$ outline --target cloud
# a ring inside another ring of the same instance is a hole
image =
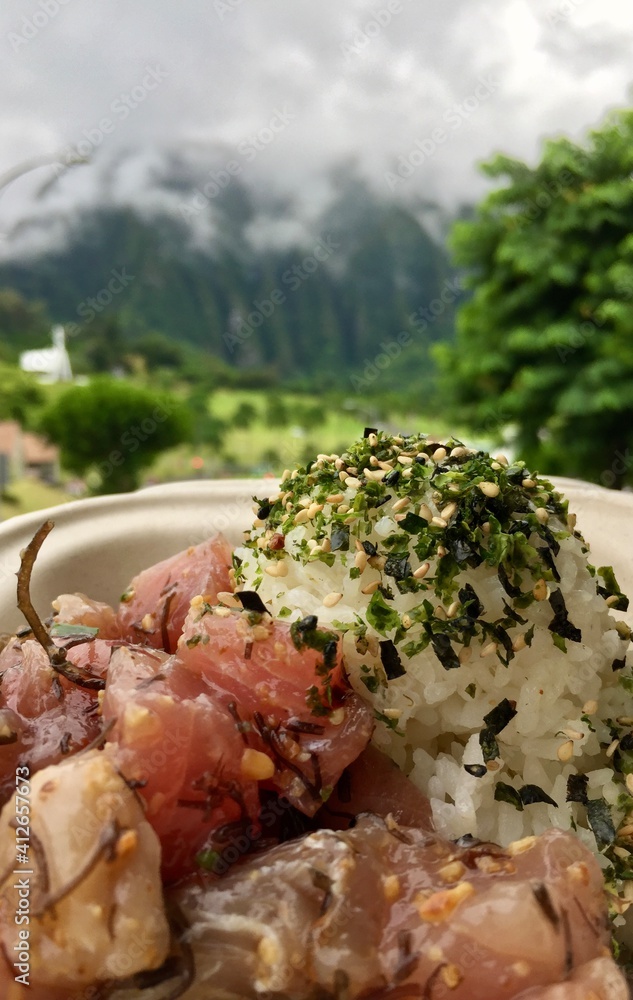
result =
[[[138,210],[180,213],[184,199],[213,172],[237,162],[240,180],[265,198],[289,199],[301,217],[294,228],[304,230],[333,192],[332,173],[339,164],[351,161],[373,190],[408,200],[435,199],[449,207],[478,197],[485,188],[475,164],[498,150],[534,160],[544,136],[564,132],[576,137],[599,120],[606,106],[626,101],[632,28],[628,3],[618,0],[448,0],[440,7],[432,0],[319,0],[265,0],[153,0],[82,4],[80,0],[3,0],[0,16],[0,174],[32,156],[88,154],[91,165],[60,172],[45,166],[8,186],[0,200],[0,234],[25,217],[35,217],[43,240],[48,217],[62,219],[95,202],[132,203]],[[410,161],[414,169],[400,178],[397,167]],[[293,227],[278,226],[277,241]]]

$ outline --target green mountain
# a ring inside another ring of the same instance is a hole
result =
[[[203,199],[190,218],[157,213],[150,218],[131,209],[100,207],[72,223],[66,245],[0,265],[0,287],[15,289],[30,301],[42,301],[53,320],[67,324],[71,353],[81,352],[103,320],[117,314],[121,340],[116,350],[131,348],[153,331],[243,370],[272,369],[283,380],[320,377],[337,382],[351,379],[356,390],[380,376],[382,386],[394,388],[414,375],[424,384],[430,343],[450,337],[459,285],[442,246],[430,236],[412,210],[376,198],[360,181],[348,178],[340,185],[337,199],[318,220],[311,237],[280,250],[267,242],[265,226],[292,216],[292,206],[255,206],[251,192],[237,179],[213,201]],[[7,338],[0,328],[0,343]]]

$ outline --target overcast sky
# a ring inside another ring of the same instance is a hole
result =
[[[33,189],[48,183],[48,194],[36,209],[40,213],[105,197],[149,207],[170,197],[172,210],[183,213],[183,192],[157,193],[165,162],[194,162],[210,184],[209,169],[227,169],[268,194],[296,199],[308,214],[327,197],[327,173],[339,163],[352,163],[376,190],[405,197],[436,197],[450,207],[483,191],[475,163],[497,150],[534,160],[544,137],[564,133],[577,137],[601,119],[606,109],[628,103],[633,29],[632,0],[252,0],[4,0],[0,8],[0,185],[0,235],[27,211]],[[62,172],[47,164],[11,183],[10,172],[37,157],[68,163],[77,154],[91,154],[92,163]]]

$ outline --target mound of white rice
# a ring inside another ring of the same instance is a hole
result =
[[[352,685],[374,707],[377,720],[375,740],[430,798],[437,830],[452,839],[467,834],[504,844],[552,826],[574,827],[589,846],[603,854],[616,886],[629,868],[633,838],[633,800],[625,779],[633,767],[632,671],[624,664],[630,631],[610,613],[626,604],[611,574],[588,565],[586,544],[574,528],[575,519],[549,482],[531,475],[523,464],[472,451],[453,439],[443,444],[423,436],[397,437],[371,432],[342,455],[320,455],[306,468],[285,474],[279,492],[257,500],[257,520],[245,547],[239,551],[238,585],[243,589],[256,589],[274,615],[296,620],[309,614],[344,631],[345,661]]]

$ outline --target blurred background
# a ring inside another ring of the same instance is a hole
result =
[[[367,427],[447,434],[523,457],[545,473],[577,476],[619,489],[633,481],[633,113],[629,111],[633,12],[628,0],[355,0],[193,0],[83,4],[78,0],[3,0],[0,20],[0,518],[94,493],[117,492],[175,479],[276,475],[322,451],[342,450]]]

